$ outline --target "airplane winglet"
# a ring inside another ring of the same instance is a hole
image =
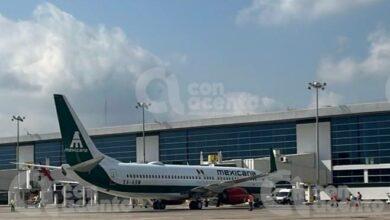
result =
[[[85,161],[83,162],[70,167],[70,169],[71,169],[78,172],[88,172],[90,171],[100,163],[104,158],[104,156],[99,156],[96,158],[91,159],[87,161]]]

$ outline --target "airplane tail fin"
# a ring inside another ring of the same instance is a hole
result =
[[[72,108],[64,95],[55,94],[54,97],[57,114],[62,138],[63,149],[65,154],[67,164],[71,166],[85,162],[94,159],[103,157],[103,155],[97,148],[87,133],[86,130]]]
[[[273,173],[273,172],[277,171],[276,161],[274,152],[272,148],[270,148],[270,169],[269,173]]]

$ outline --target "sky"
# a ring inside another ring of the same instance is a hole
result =
[[[307,90],[307,83],[316,80],[327,83],[326,89],[320,93],[320,105],[325,106],[384,101],[389,101],[390,94],[390,1],[379,0],[191,0],[74,1],[38,1],[4,0],[0,6],[0,137],[15,136],[16,124],[10,120],[13,114],[27,117],[22,126],[22,135],[59,131],[52,94],[57,93],[65,94],[87,128],[122,125],[142,122],[140,110],[135,108],[137,102],[151,103],[146,115],[146,122],[164,123],[201,118],[240,115],[295,109],[312,108],[315,100],[312,91]]]

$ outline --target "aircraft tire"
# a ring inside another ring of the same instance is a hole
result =
[[[190,201],[189,205],[189,209],[192,210],[196,209],[195,208],[195,201]]]
[[[164,210],[166,208],[166,204],[161,201],[157,200],[158,201],[153,202],[153,209],[156,210]]]
[[[202,201],[197,201],[196,204],[197,205],[196,209],[201,210],[203,206],[203,205]]]
[[[202,201],[191,201],[189,204],[189,209],[192,210],[198,210],[202,209],[203,204]]]

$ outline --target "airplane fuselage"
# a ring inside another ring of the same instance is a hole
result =
[[[224,181],[235,180],[260,174],[259,171],[249,169],[232,167],[204,166],[178,165],[170,165],[158,163],[141,164],[139,163],[121,163],[108,158],[100,162],[98,173],[87,174],[83,173],[76,173],[72,178],[89,185],[94,186],[100,191],[116,196],[160,199],[171,200],[186,199],[191,197],[191,189],[201,186],[220,183]],[[239,187],[244,189],[249,193],[258,194],[260,189],[261,182],[258,179],[236,184],[235,187]],[[97,175],[100,178],[96,179]]]

